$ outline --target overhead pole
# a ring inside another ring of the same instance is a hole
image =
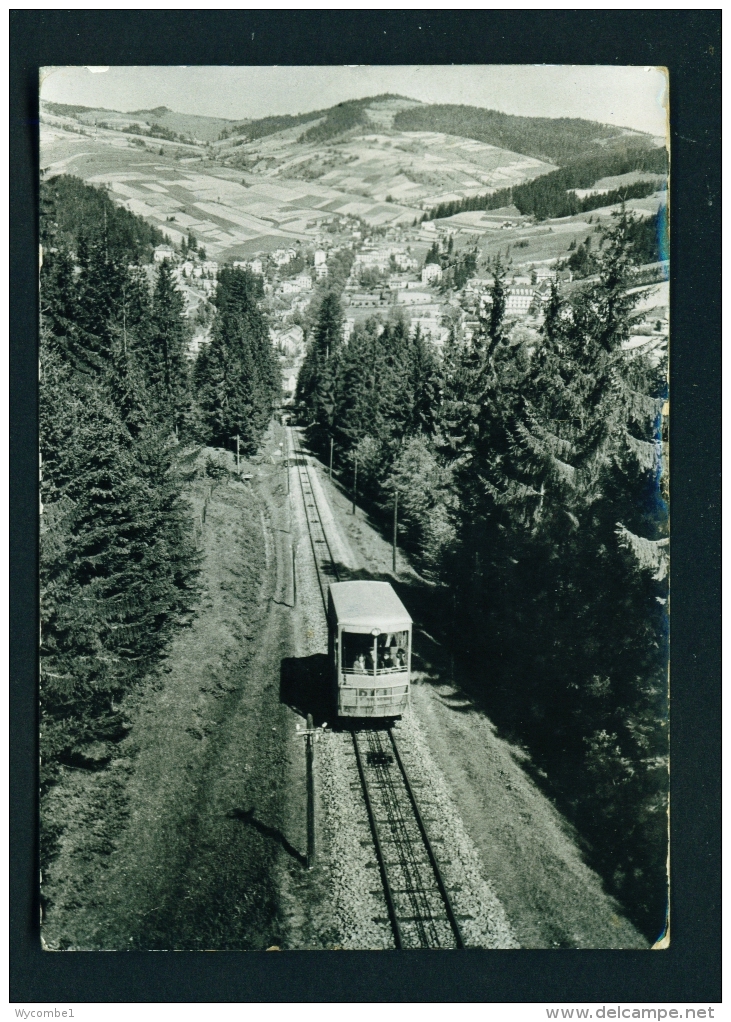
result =
[[[296,561],[296,547],[293,541],[292,548],[292,568],[293,590],[293,607],[296,607],[297,595],[297,584]]]
[[[356,511],[357,478],[358,462],[357,453],[355,454],[354,469],[353,498],[352,501],[352,512],[355,517]]]
[[[392,556],[392,566],[393,572],[395,575],[397,568],[397,525],[398,503],[398,488],[395,492],[393,518],[393,533]]]
[[[236,442],[236,467],[237,475],[240,475],[240,438],[238,433],[235,438]]]
[[[329,474],[330,482],[332,482],[333,468],[333,453],[334,441],[332,435],[330,438],[330,453],[329,470]]]
[[[320,740],[320,735],[327,730],[327,722],[315,728],[312,714],[308,713],[306,721],[306,725],[303,729],[299,724],[296,725],[297,737],[305,737],[306,777],[306,817],[307,837],[306,868],[311,871],[314,867],[316,860],[316,825],[315,802],[315,756],[314,743]]]
[[[307,813],[307,870],[314,869],[316,854],[315,817],[314,790],[314,726],[312,714],[307,714],[306,752]]]

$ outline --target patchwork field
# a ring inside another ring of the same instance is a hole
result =
[[[535,225],[515,226],[509,229],[500,227],[508,218],[495,216],[494,210],[484,214],[479,211],[459,214],[434,223],[460,229],[458,247],[476,242],[482,259],[493,258],[498,255],[511,261],[516,268],[549,262],[568,256],[571,242],[580,243],[596,229],[597,223],[605,223],[620,207],[615,205],[600,208],[581,215],[546,221]],[[626,208],[640,215],[653,215],[666,200],[666,193],[659,192],[645,198],[627,201]]]
[[[128,134],[100,131],[95,135],[81,135],[57,125],[41,124],[40,167],[47,173],[72,173],[95,185],[105,185],[121,204],[163,229],[173,242],[179,242],[190,229],[206,246],[208,253],[216,258],[280,246],[286,242],[303,241],[334,215],[360,217],[373,225],[412,221],[421,211],[394,203],[376,202],[319,182],[301,181],[222,167],[200,155],[191,159],[169,156],[159,151],[157,138],[141,149]]]
[[[410,208],[428,208],[438,203],[528,181],[555,168],[551,164],[474,140],[428,131],[404,132],[387,129],[374,133],[346,135],[334,142],[314,143],[299,142],[303,128],[299,126],[252,142],[231,139],[214,145],[221,157],[237,165],[272,176],[309,180],[379,203],[391,202]],[[389,118],[388,104],[383,103],[377,110],[367,110],[371,118],[387,126]],[[388,210],[381,210],[384,221],[396,219]]]

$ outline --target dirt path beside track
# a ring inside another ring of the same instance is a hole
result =
[[[316,880],[309,883],[306,899],[297,890],[303,882],[304,820],[304,753],[294,727],[301,718],[279,698],[282,661],[296,656],[307,641],[307,626],[294,619],[291,607],[291,518],[282,469],[266,456],[247,469],[255,476],[250,485],[226,478],[214,484],[204,527],[204,593],[194,625],[178,634],[158,674],[128,700],[128,715],[133,726],[109,767],[98,772],[68,769],[52,792],[45,809],[62,829],[58,853],[43,880],[44,913],[43,936],[47,947],[62,949],[259,949],[286,944],[291,925],[311,945],[328,926],[321,909]],[[273,425],[265,442],[265,456],[277,450],[281,429]],[[193,503],[196,511],[211,480],[194,484]]]

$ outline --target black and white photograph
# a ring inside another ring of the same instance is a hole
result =
[[[669,289],[670,75],[663,67],[631,65],[318,65],[314,66],[46,66],[39,80],[39,676],[40,934],[45,951],[231,951],[475,949],[656,949],[670,948]]]

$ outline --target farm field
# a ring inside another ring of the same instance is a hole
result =
[[[480,211],[459,214],[434,223],[450,227],[453,223],[460,231],[460,246],[472,241],[477,241],[481,259],[491,259],[498,255],[511,259],[514,266],[519,267],[549,262],[568,256],[570,242],[581,243],[595,230],[598,223],[605,223],[620,206],[614,205],[593,210],[589,213],[544,222],[534,225],[516,226],[509,229],[501,229],[499,225],[504,219],[494,217],[494,210],[482,215]],[[654,214],[665,201],[665,192],[659,192],[642,199],[632,199],[625,204],[627,209],[644,216]],[[466,223],[463,218],[474,218]]]
[[[429,131],[403,132],[388,127],[399,101],[388,101],[367,110],[370,119],[384,126],[383,131],[341,138],[334,142],[308,143],[298,141],[303,132],[301,125],[252,142],[230,139],[214,146],[218,153],[239,165],[274,176],[310,180],[377,203],[391,201],[396,205],[422,208],[492,189],[522,183],[555,169],[552,164],[470,139]],[[398,219],[386,211],[379,211],[384,221]]]
[[[177,244],[191,229],[214,258],[237,257],[308,239],[334,216],[360,218],[372,227],[411,224],[433,204],[527,181],[554,168],[548,163],[469,139],[433,132],[403,132],[392,129],[393,116],[410,101],[390,100],[373,104],[366,113],[377,131],[363,135],[347,133],[333,143],[299,143],[302,125],[248,143],[236,138],[211,141],[212,126],[205,127],[203,118],[175,121],[173,112],[144,111],[128,115],[95,109],[72,118],[43,111],[40,144],[40,167],[47,173],[72,173],[93,184],[108,186],[115,200],[159,227]],[[142,131],[151,121],[206,141],[195,144],[130,134],[122,129],[140,121]]]

